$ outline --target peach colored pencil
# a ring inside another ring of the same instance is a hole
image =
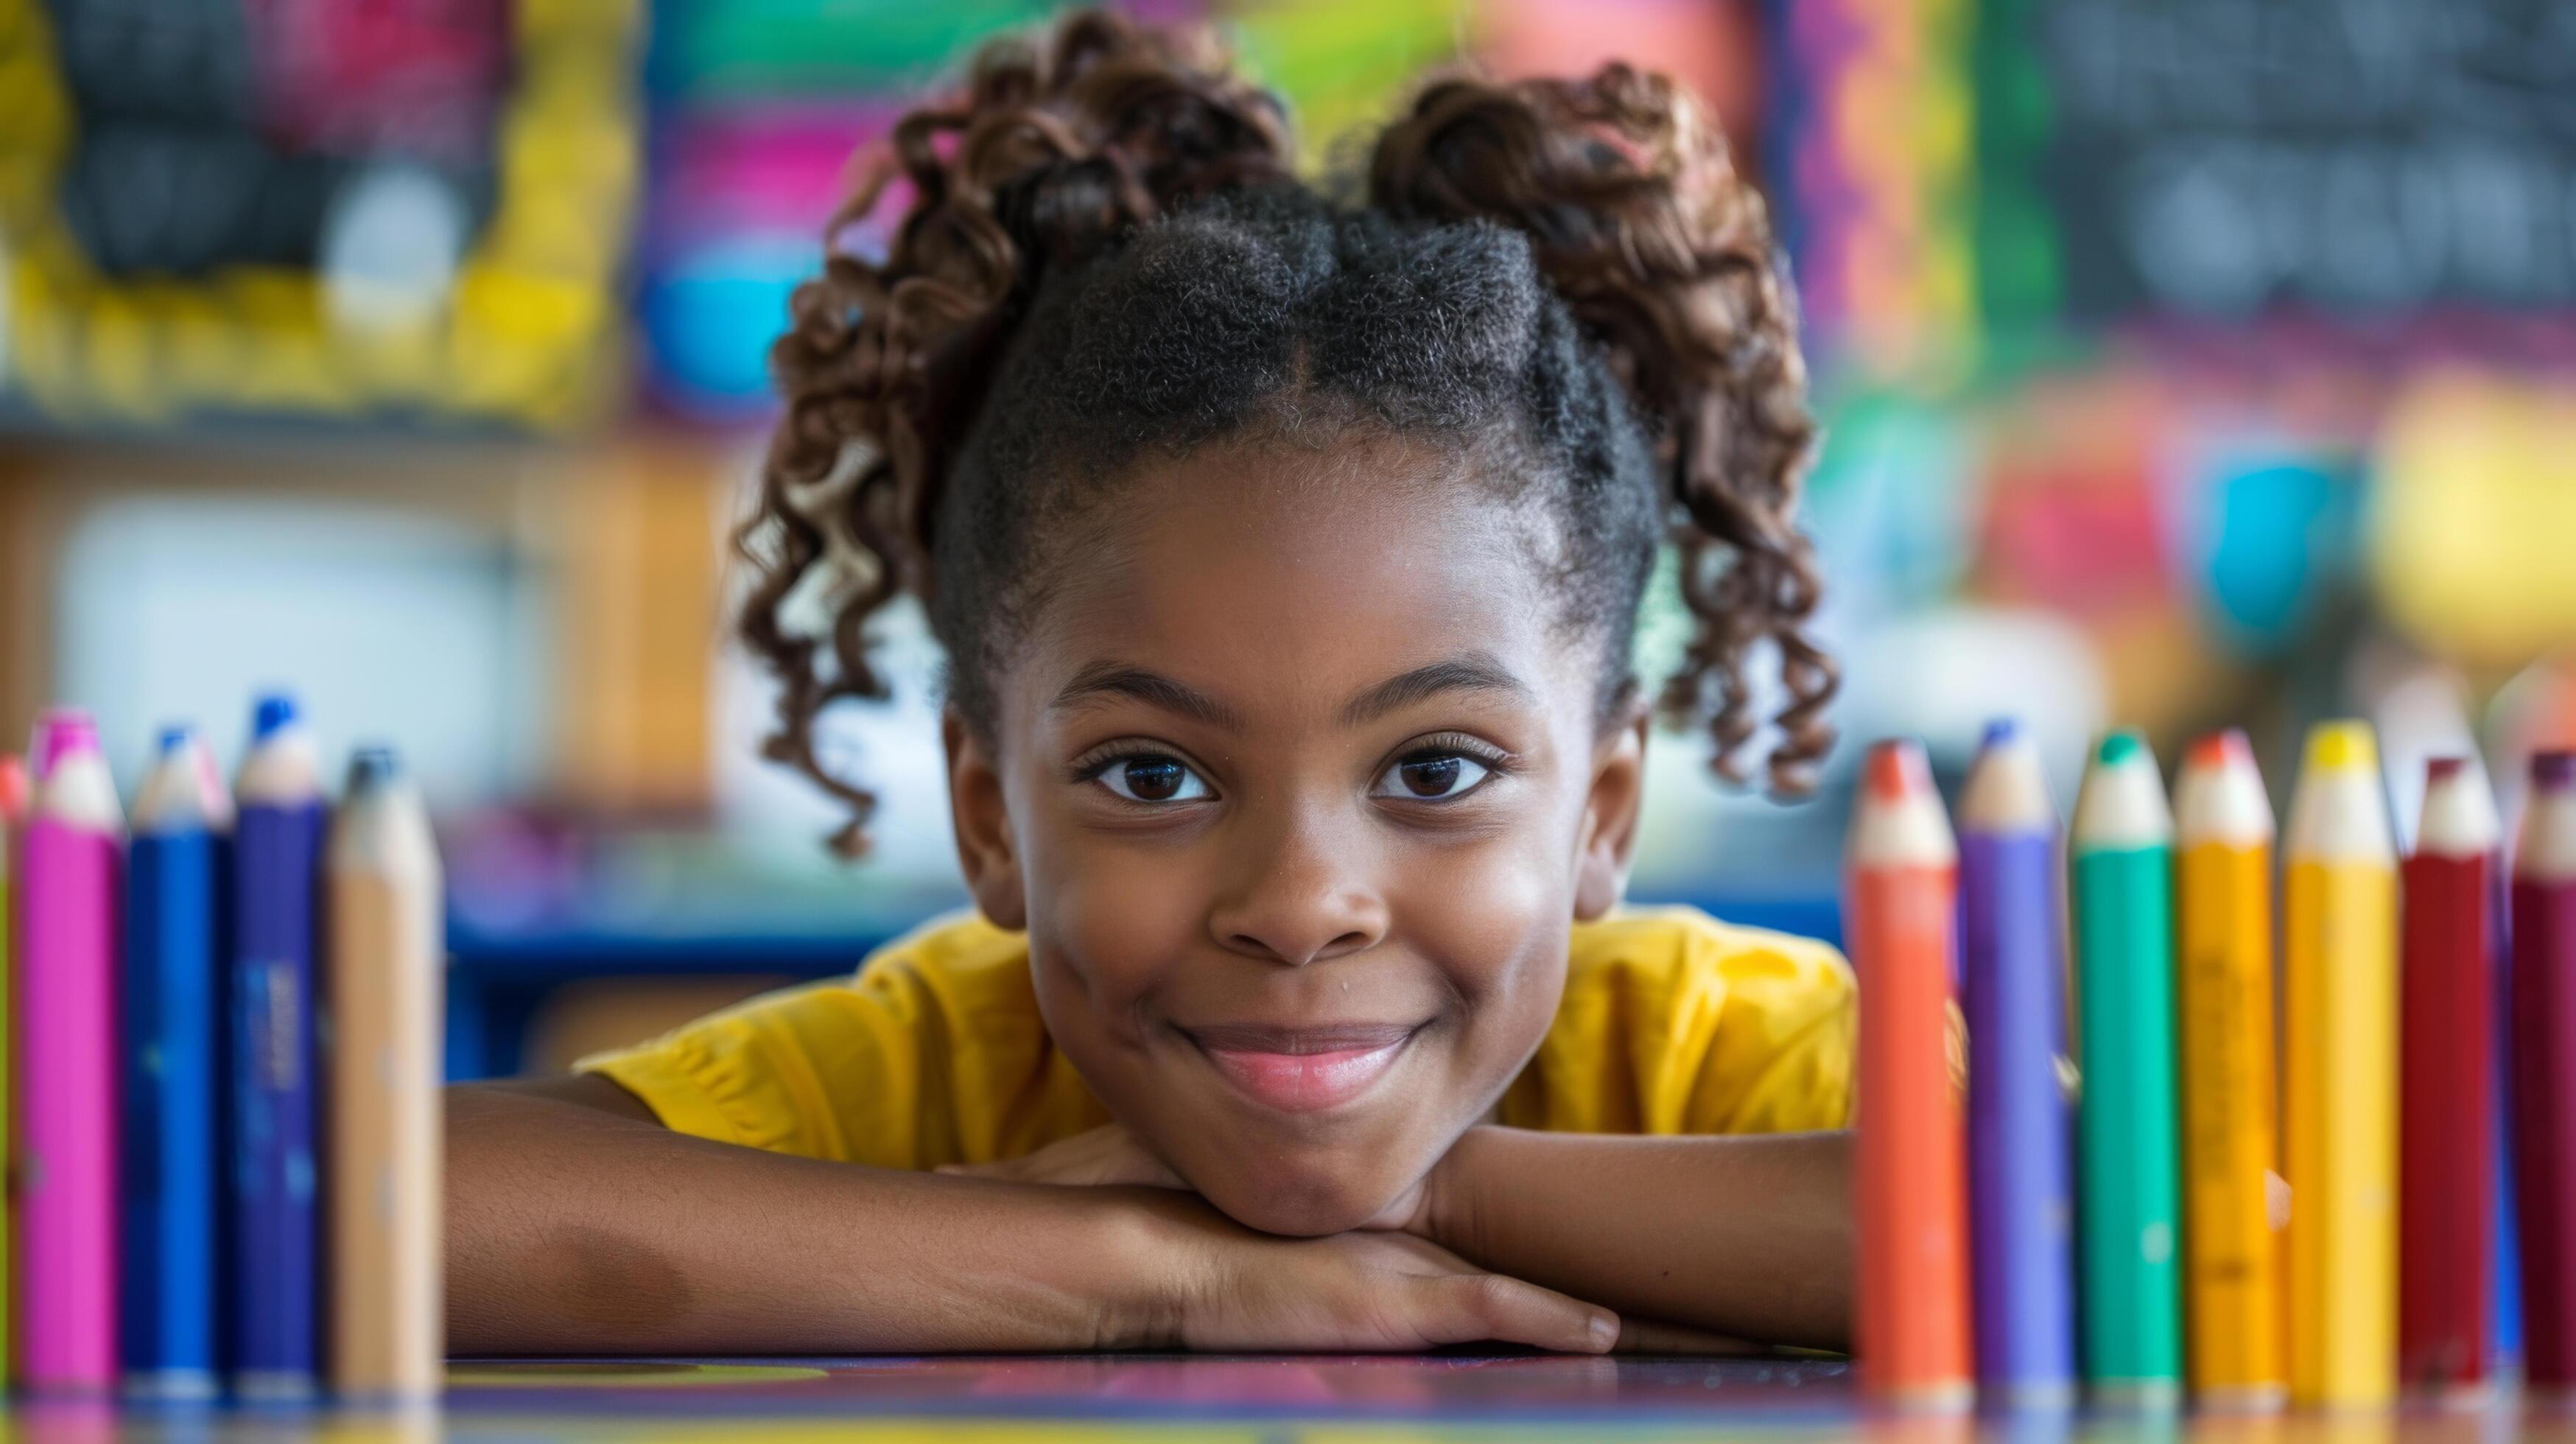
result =
[[[356,755],[332,830],[328,858],[330,1046],[329,1381],[342,1398],[421,1398],[437,1392],[442,1362],[440,1107],[443,955],[439,861],[422,803],[389,751],[367,750]]]

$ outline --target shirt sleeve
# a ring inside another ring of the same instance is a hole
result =
[[[937,920],[872,956],[855,976],[774,992],[698,1020],[648,1043],[583,1059],[575,1068],[610,1078],[633,1093],[675,1132],[807,1157],[911,1171],[1016,1156],[1107,1120],[1067,1059],[1052,1047],[1035,1004],[1024,937],[961,915]]]
[[[694,1136],[807,1157],[899,1168],[921,1168],[921,1000],[897,958],[872,964],[867,974],[770,993],[690,1023],[652,1042],[579,1060],[575,1069],[607,1077],[639,1097],[669,1129]]]
[[[1847,1127],[1851,1111],[1854,1021],[1852,973],[1834,948],[1815,940],[1728,925],[1692,908],[1633,910],[1575,928],[1567,984],[1554,1025],[1498,1110],[1503,1123],[1556,1131],[1667,1135],[1801,1131]]]
[[[1767,1133],[1838,1129],[1850,1125],[1853,1107],[1857,1010],[1851,970],[1836,950],[1816,940],[1746,930],[1696,969],[1686,986],[1705,993],[1718,1021],[1698,1051],[1679,1131],[1689,1133]]]

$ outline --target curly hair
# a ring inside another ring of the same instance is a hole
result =
[[[948,700],[974,727],[990,729],[994,679],[1057,566],[1070,523],[1140,458],[1315,432],[1418,436],[1497,460],[1494,485],[1553,516],[1566,620],[1601,641],[1604,707],[1631,693],[1629,641],[1657,548],[1670,535],[1695,633],[1661,700],[1667,716],[1711,732],[1719,774],[1742,783],[1762,764],[1774,792],[1803,793],[1833,736],[1822,716],[1838,682],[1835,664],[1806,634],[1822,583],[1794,514],[1818,431],[1807,404],[1793,293],[1776,256],[1765,207],[1698,106],[1665,78],[1613,63],[1585,80],[1437,81],[1383,131],[1349,195],[1327,196],[1294,179],[1283,110],[1199,38],[1084,12],[1039,45],[1017,37],[988,44],[957,91],[902,118],[885,157],[832,220],[821,274],[798,289],[771,362],[785,405],[739,545],[754,572],[739,634],[781,683],[767,755],[798,768],[854,812],[834,845],[859,853],[874,795],[817,758],[816,720],[835,701],[887,695],[866,634],[871,617],[906,591],[922,601],[948,660]],[[1764,640],[1776,650],[1782,687],[1777,743],[1758,760],[1751,666]],[[880,263],[839,244],[900,182],[910,191]],[[818,601],[829,625],[800,628],[789,614]]]

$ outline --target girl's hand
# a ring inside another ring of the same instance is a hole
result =
[[[1412,1352],[1451,1344],[1494,1341],[1578,1354],[1608,1353],[1620,1339],[1620,1320],[1612,1312],[1523,1281],[1483,1270],[1430,1242],[1397,1232],[1355,1232],[1310,1239],[1281,1238],[1245,1229],[1198,1200],[1175,1200],[1165,1219],[1174,1227],[1167,1343],[1202,1351]]]
[[[1016,1182],[1072,1186],[1144,1186],[1188,1191],[1190,1185],[1144,1146],[1123,1125],[1113,1122],[1016,1158],[975,1165],[942,1165],[934,1171],[945,1175],[990,1178]],[[1370,1230],[1411,1233],[1430,1238],[1429,1179],[1418,1181],[1361,1227]]]

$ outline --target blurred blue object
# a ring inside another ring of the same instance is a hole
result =
[[[2186,555],[2198,560],[2206,602],[2221,637],[2237,650],[2256,656],[2274,656],[2293,646],[2353,574],[2359,538],[2359,487],[2354,477],[2327,464],[2302,460],[2277,460],[2226,470],[2210,482],[2198,536],[2189,540]]]
[[[767,368],[767,349],[786,324],[789,297],[798,283],[813,273],[820,252],[817,238],[803,234],[761,233],[730,237],[690,253],[653,278],[641,297],[642,318],[671,400],[689,412],[717,421],[763,414],[772,405]]]

